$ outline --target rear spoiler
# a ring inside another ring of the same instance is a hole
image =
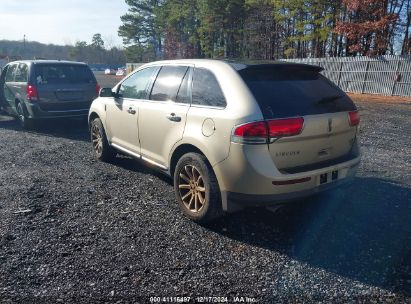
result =
[[[325,69],[321,67],[313,65],[294,63],[280,62],[282,63],[264,64],[258,64],[248,65],[238,71],[244,70],[242,71],[247,70],[251,71],[256,70],[262,71],[263,70],[273,70],[294,71],[308,71],[315,72],[319,73]]]

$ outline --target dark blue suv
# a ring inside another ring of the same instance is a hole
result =
[[[51,60],[29,60],[27,61],[18,61],[7,64],[3,69],[0,78],[0,105],[4,111],[17,116],[22,127],[25,128],[30,128],[37,119],[63,117],[75,117],[82,116],[87,117],[91,103],[97,96],[100,88],[94,75],[86,63]]]

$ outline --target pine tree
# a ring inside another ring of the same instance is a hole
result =
[[[164,33],[164,48],[165,58],[169,59],[180,58],[188,58],[199,57],[201,56],[197,28],[198,28],[196,11],[197,11],[197,1],[169,0],[164,2],[161,11],[159,11],[157,23]]]
[[[163,1],[159,0],[125,0],[130,7],[127,14],[120,17],[123,23],[120,27],[118,32],[119,36],[123,37],[123,41],[125,45],[129,46],[128,51],[129,56],[131,52],[139,50],[137,55],[148,51],[153,51],[153,58],[162,57],[162,34],[157,25],[156,20],[156,13],[159,11]]]

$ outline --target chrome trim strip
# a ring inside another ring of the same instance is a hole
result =
[[[74,112],[80,112],[84,111],[82,112],[87,111],[87,112],[89,111],[88,107],[87,109],[71,110],[54,111],[49,111],[43,110],[44,112],[53,113],[59,113]]]
[[[139,154],[128,150],[128,149],[122,147],[114,143],[111,143],[112,146],[117,149],[129,155],[142,160],[158,167],[164,170],[168,170],[168,168],[167,167],[149,159],[145,157],[143,157]]]
[[[203,108],[217,110],[222,110],[226,109],[227,105],[225,107],[211,106],[205,105],[195,104],[191,103],[191,107],[196,108]]]
[[[145,157],[142,157],[143,160],[160,168],[164,170],[168,170],[168,168],[156,162]]]
[[[135,157],[137,158],[141,158],[141,155],[137,153],[130,151],[129,150],[118,145],[114,143],[111,143],[112,146],[117,149],[125,153]]]

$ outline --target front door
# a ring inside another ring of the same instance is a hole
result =
[[[121,148],[139,155],[140,151],[139,132],[138,121],[141,114],[138,106],[139,100],[143,100],[147,99],[148,89],[156,72],[158,71],[158,67],[151,67],[139,71],[126,78],[121,84],[118,90],[119,98],[112,98],[107,105],[107,115],[106,122],[108,138],[111,143]]]

